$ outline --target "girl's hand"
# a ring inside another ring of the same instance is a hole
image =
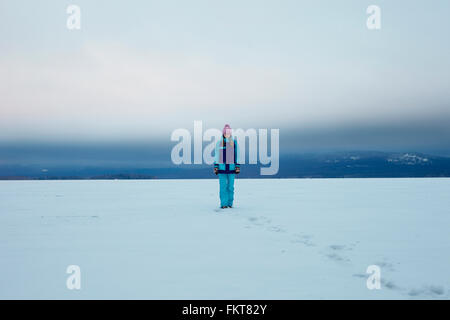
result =
[[[217,176],[218,172],[218,168],[215,167],[214,170],[214,172]]]
[[[235,171],[237,175],[238,174],[240,173],[240,167],[236,167]]]

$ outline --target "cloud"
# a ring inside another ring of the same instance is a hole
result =
[[[450,118],[449,82],[442,81],[442,77],[435,77],[429,71],[418,74],[416,70],[404,69],[400,66],[366,64],[365,60],[340,59],[330,55],[329,59],[292,60],[288,63],[274,60],[241,63],[225,61],[213,56],[180,52],[137,49],[116,44],[95,42],[86,44],[77,51],[56,51],[44,54],[39,52],[4,55],[0,61],[0,93],[2,100],[0,124],[3,139],[40,137],[44,139],[116,139],[120,137],[136,138],[145,136],[166,137],[175,128],[191,126],[194,120],[202,120],[211,126],[222,127],[224,120],[240,127],[304,128],[312,130],[327,127],[352,126],[377,122],[396,122],[401,124],[410,119],[423,117]]]
[[[111,127],[125,123],[132,132],[134,126],[146,125],[140,120],[145,119],[148,125],[158,128],[162,121],[170,122],[183,114],[223,114],[225,110],[238,113],[241,106],[257,109],[261,106],[278,103],[280,97],[286,93],[289,74],[279,69],[263,66],[231,66],[215,61],[209,57],[196,57],[157,52],[138,52],[118,46],[108,46],[88,45],[79,52],[72,53],[62,52],[47,56],[27,56],[21,55],[2,59],[1,68],[5,71],[0,78],[2,89],[2,124],[24,124],[31,131],[40,127],[44,131],[52,131],[69,130],[71,125],[74,133],[86,126]]]

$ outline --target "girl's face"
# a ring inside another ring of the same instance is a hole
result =
[[[226,137],[224,138],[229,138],[231,135],[231,129],[226,129],[225,132],[224,136]]]

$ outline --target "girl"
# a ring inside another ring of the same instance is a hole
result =
[[[240,174],[239,155],[239,150],[236,139],[232,137],[232,131],[230,126],[226,124],[223,129],[222,139],[219,140],[216,145],[215,152],[214,173],[219,176],[220,194],[220,198],[221,208],[232,208],[234,196],[234,184],[235,174]]]

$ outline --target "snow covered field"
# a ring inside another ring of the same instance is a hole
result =
[[[450,179],[328,179],[250,180],[238,179],[236,183],[235,209],[218,210],[218,180],[130,180],[108,181],[0,181],[0,298],[77,299],[109,298],[142,299],[329,299],[450,299]],[[81,269],[81,290],[70,290],[66,288],[67,265],[78,265]],[[381,290],[368,290],[366,268],[374,264],[381,268]]]

